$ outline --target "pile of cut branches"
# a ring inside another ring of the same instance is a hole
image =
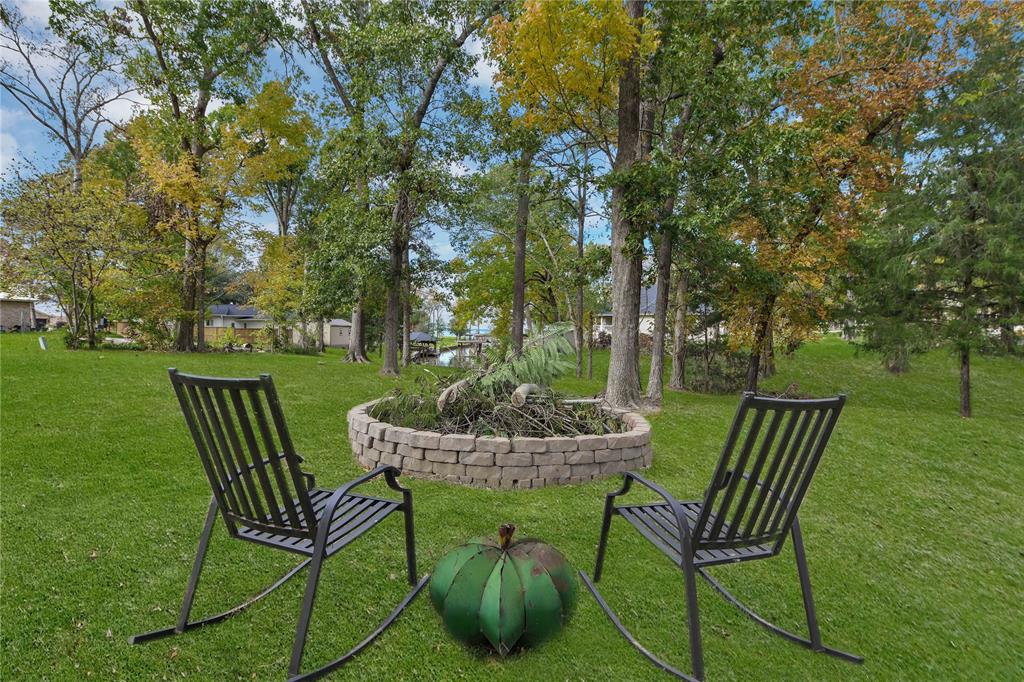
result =
[[[488,351],[486,366],[461,377],[420,377],[414,390],[397,389],[373,406],[369,413],[376,419],[399,426],[448,434],[457,433],[511,437],[540,437],[614,433],[624,430],[623,422],[595,401],[567,401],[566,397],[540,385],[549,383],[570,366],[563,356],[572,349],[565,337],[565,328],[553,325],[518,352],[503,348]]]

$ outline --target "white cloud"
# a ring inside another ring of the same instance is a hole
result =
[[[454,161],[449,164],[449,172],[456,177],[462,177],[467,175],[470,173],[470,169],[465,164],[460,161]]]
[[[229,103],[229,101],[221,98],[216,97],[212,97],[208,105],[207,110],[207,114],[213,113],[224,106]]]
[[[134,116],[137,111],[148,109],[151,104],[151,100],[144,96],[137,94],[131,94],[129,99],[125,99],[117,100],[107,105],[104,110],[104,116],[115,124],[125,123]]]
[[[450,242],[450,236],[446,230],[440,229],[427,241],[429,245],[434,252],[436,256],[446,261],[450,260],[457,255],[453,247]]]
[[[6,132],[0,132],[0,174],[6,174],[14,165],[18,159],[18,152],[19,146],[17,141],[13,136]]]
[[[49,0],[16,0],[14,4],[30,25],[39,28],[46,26],[50,16]]]
[[[477,58],[475,67],[477,74],[470,79],[470,84],[477,87],[490,88],[494,88],[495,78],[497,71],[497,64],[487,59],[484,53],[484,47],[479,38],[474,36],[467,43],[467,52]]]

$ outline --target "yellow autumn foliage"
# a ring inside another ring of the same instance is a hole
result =
[[[639,42],[641,62],[654,53],[658,36],[650,27],[631,19],[618,0],[526,0],[521,14],[511,19],[497,16],[489,26],[490,56],[500,65],[496,80],[501,103],[505,108],[518,107],[524,109],[523,124],[549,132],[556,132],[570,128],[587,131],[609,139],[614,139],[619,78],[623,72],[625,63]]]

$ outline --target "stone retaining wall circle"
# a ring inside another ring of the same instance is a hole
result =
[[[438,433],[395,426],[375,419],[367,413],[376,400],[353,407],[348,413],[348,435],[355,456],[364,467],[373,468],[382,465],[394,465],[408,475],[486,488],[539,488],[547,485],[580,483],[613,474],[650,467],[653,458],[649,422],[637,413],[615,410],[629,430],[622,433],[568,437],[531,438],[525,437],[507,438]]]

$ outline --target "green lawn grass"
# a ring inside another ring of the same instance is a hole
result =
[[[339,355],[175,355],[126,351],[66,352],[54,337],[44,353],[33,335],[0,336],[0,454],[2,570],[0,678],[13,679],[284,679],[303,583],[297,579],[244,614],[215,627],[132,647],[128,635],[173,624],[210,494],[167,379],[166,369],[236,376],[273,373],[298,448],[322,485],[338,485],[360,472],[346,445],[346,409],[390,390],[396,382],[378,377],[376,365],[343,365]],[[802,394],[848,393],[850,399],[803,508],[802,520],[823,634],[828,643],[866,656],[862,668],[812,653],[768,634],[700,584],[699,593],[709,679],[1019,679],[1024,672],[1024,364],[1010,359],[977,359],[974,368],[976,418],[958,418],[955,359],[938,352],[917,360],[911,373],[897,378],[838,339],[827,339],[783,360],[769,388],[798,383]],[[584,591],[572,623],[559,638],[536,650],[502,660],[461,646],[447,636],[427,599],[420,598],[375,645],[333,676],[349,680],[667,680],[624,642]],[[424,573],[451,547],[472,536],[492,533],[505,521],[557,545],[574,565],[591,571],[604,493],[619,484],[618,479],[532,491],[485,491],[407,478],[415,493],[419,566]],[[355,644],[404,594],[401,522],[396,516],[326,563],[307,650],[307,666],[325,662]],[[689,669],[681,575],[647,542],[616,520],[602,590],[624,621],[651,649],[681,669]],[[652,416],[655,458],[650,476],[685,498],[699,498],[709,477],[738,398],[668,393],[663,411]],[[220,526],[214,536],[194,615],[233,605],[294,563],[292,556],[228,539]],[[726,585],[781,625],[802,632],[803,612],[792,553],[788,547],[778,559],[714,569]],[[585,394],[601,390],[607,358],[600,355],[594,381],[564,380],[560,388]]]

